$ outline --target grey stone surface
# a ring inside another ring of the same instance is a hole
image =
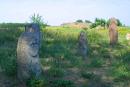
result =
[[[118,35],[117,24],[117,20],[115,18],[111,18],[110,20],[109,27],[109,31],[110,45],[114,46],[113,45],[117,44],[118,40]]]
[[[22,33],[18,40],[17,49],[17,70],[18,78],[22,81],[24,81],[30,78],[31,75],[32,77],[32,75],[36,77],[37,78],[39,78],[41,74],[42,70],[40,63],[39,56],[40,40],[40,29],[38,25],[36,24],[28,24],[25,28],[25,32]]]
[[[87,40],[85,32],[81,31],[79,36],[78,43],[78,52],[83,58],[87,58],[88,51]]]

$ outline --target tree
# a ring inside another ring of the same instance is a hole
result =
[[[48,24],[44,23],[42,16],[38,15],[40,14],[35,14],[35,12],[30,18],[31,23],[36,23],[43,27],[44,27]]]
[[[98,18],[95,19],[95,24],[96,26],[100,25],[100,19]]]
[[[106,25],[106,20],[104,19],[100,19],[100,24],[103,28],[104,26],[104,30]]]
[[[96,24],[94,23],[93,22],[90,26],[91,29],[96,27]]]
[[[117,19],[117,26],[122,26],[123,25],[119,19]]]
[[[85,23],[93,23],[91,21],[87,20],[85,20]]]
[[[84,22],[80,19],[75,22],[82,23]]]
[[[92,23],[91,28],[94,28],[98,26],[104,27],[105,30],[106,24],[106,20],[101,18],[102,19],[96,18],[95,17],[95,21],[96,22]]]

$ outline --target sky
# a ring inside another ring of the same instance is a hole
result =
[[[25,22],[29,22],[30,20],[30,18],[34,13],[37,14],[41,15],[46,23],[50,25],[59,25],[63,23],[73,22],[79,19],[86,20],[94,21],[96,17],[99,18],[110,19],[108,18],[114,17],[120,19],[123,24],[130,26],[130,0],[0,0],[0,23],[7,22],[16,22],[20,23]]]

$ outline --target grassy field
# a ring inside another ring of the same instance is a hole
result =
[[[130,28],[121,27],[118,29],[119,33],[119,41],[117,45],[115,47],[111,48],[109,45],[108,30],[106,29],[91,29],[85,30],[83,31],[87,34],[86,35],[88,42],[89,51],[87,60],[83,60],[81,56],[77,55],[78,38],[79,32],[80,34],[81,29],[72,29],[65,27],[48,27],[44,29],[42,29],[42,39],[40,53],[40,58],[43,70],[43,75],[42,80],[37,81],[33,78],[29,81],[27,83],[29,87],[130,87],[130,66],[129,68],[130,62],[130,46],[129,41],[127,41],[125,37],[126,33],[130,33]],[[5,80],[13,87],[17,87],[16,70],[16,52],[17,42],[18,38],[23,31],[22,27],[19,29],[0,29],[0,76],[4,77],[0,79],[0,87],[5,84],[1,83]]]

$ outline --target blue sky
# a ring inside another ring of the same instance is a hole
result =
[[[32,14],[37,13],[43,16],[45,22],[46,22],[51,25],[59,25],[63,23],[70,22],[72,22],[78,19],[83,19],[83,20],[87,19],[93,21],[96,17],[101,18],[109,19],[111,17],[115,17],[119,19],[125,24],[130,26],[130,1],[128,0],[1,0],[0,7],[0,22],[29,22],[30,20],[29,18]]]

